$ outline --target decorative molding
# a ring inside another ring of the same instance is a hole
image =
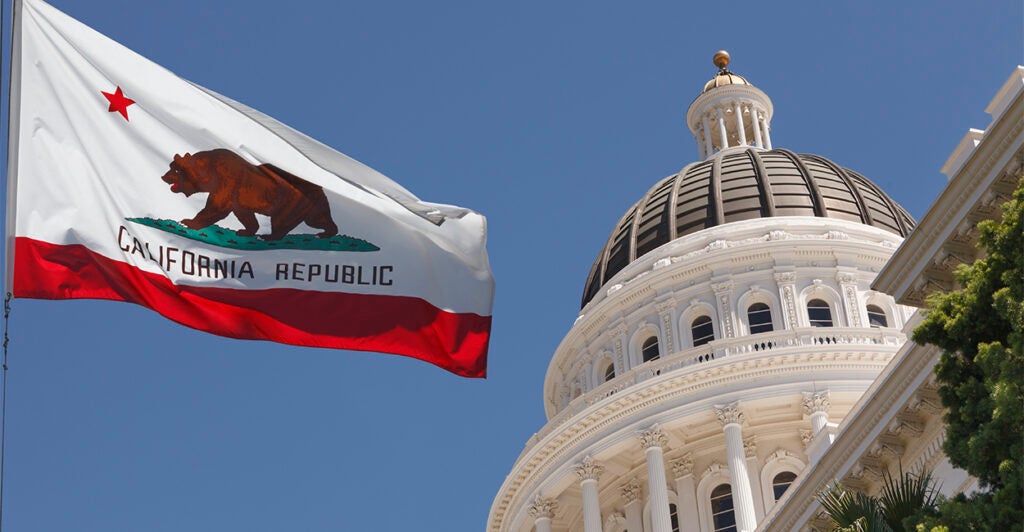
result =
[[[722,464],[714,460],[706,469],[701,476],[702,479],[711,476],[715,475],[728,476],[728,468]]]
[[[795,290],[793,284],[787,284],[782,288],[783,302],[785,309],[786,319],[788,320],[789,328],[794,329],[798,327],[795,299]]]
[[[593,460],[591,456],[587,455],[580,463],[576,465],[574,470],[581,482],[583,481],[592,480],[597,481],[605,469],[603,465]]]
[[[795,272],[782,272],[780,273],[775,273],[774,276],[775,281],[780,284],[787,283],[795,283],[796,276]]]
[[[668,442],[668,438],[664,431],[656,424],[649,428],[641,431],[638,434],[642,448],[645,450],[652,447],[664,448]]]
[[[724,427],[730,424],[741,424],[745,421],[745,417],[743,413],[739,408],[739,401],[724,405],[715,405],[714,408],[715,413],[718,419]]]
[[[625,505],[640,499],[642,495],[641,484],[636,478],[630,480],[620,488],[620,493]]]
[[[693,463],[692,453],[688,452],[680,457],[670,461],[670,466],[675,477],[678,478],[693,474],[693,469],[694,461]]]
[[[803,398],[801,403],[805,414],[809,416],[819,412],[827,413],[831,407],[830,398],[830,393],[827,389],[821,392],[802,392]]]
[[[544,497],[538,494],[528,509],[529,515],[535,519],[540,518],[545,518],[552,519],[558,507],[557,499]]]
[[[744,439],[743,442],[744,452],[747,459],[756,458],[757,454],[756,440],[756,436],[751,436],[751,437]]]
[[[727,280],[722,282],[716,283],[712,283],[711,286],[715,294],[719,294],[730,292],[734,288],[734,284],[731,280]]]
[[[814,435],[813,431],[805,429],[799,429],[799,436],[805,448],[809,445],[812,440]]]
[[[621,513],[617,512],[613,512],[607,516],[603,529],[609,530],[624,529],[621,527],[625,527],[627,522],[625,516]]]

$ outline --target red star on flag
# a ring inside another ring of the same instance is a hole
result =
[[[127,121],[129,120],[127,108],[136,102],[124,96],[121,88],[118,85],[114,93],[110,93],[102,91],[101,92],[109,102],[108,112],[119,112],[125,119]]]

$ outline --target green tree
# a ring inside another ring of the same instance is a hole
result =
[[[838,532],[892,532],[908,530],[915,531],[915,526],[925,516],[933,513],[938,494],[933,485],[933,480],[929,471],[918,476],[901,470],[895,477],[886,470],[882,490],[877,498],[850,489],[840,484],[836,484],[818,495],[818,500],[831,519]]]
[[[962,288],[948,293],[936,293],[929,298],[926,318],[913,333],[914,342],[937,345],[943,351],[935,370],[943,405],[947,408],[944,450],[951,463],[979,479],[983,492],[968,497],[960,496],[941,503],[939,520],[926,520],[931,524],[947,524],[951,530],[999,530],[1004,532],[1024,530],[1024,470],[1021,463],[1024,450],[1024,317],[1024,184],[1022,180],[1012,199],[1004,205],[1002,221],[985,221],[980,224],[979,246],[987,253],[984,258],[958,268],[956,278]]]

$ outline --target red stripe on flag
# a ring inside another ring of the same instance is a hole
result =
[[[57,245],[18,236],[15,251],[14,297],[52,299],[102,299],[130,302],[149,308],[183,325],[226,337],[274,341],[294,345],[385,352],[421,359],[465,377],[485,377],[491,317],[468,313],[446,312],[421,299],[402,296],[371,295],[286,289],[243,290],[176,285],[164,276],[146,272],[95,253],[81,245]]]

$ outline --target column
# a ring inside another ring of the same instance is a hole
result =
[[[768,123],[766,117],[762,116],[761,119],[761,126],[763,131],[765,146],[766,149],[772,149],[772,147],[769,130]]]
[[[795,287],[795,273],[791,272],[783,272],[774,274],[779,290],[780,299],[783,306],[783,316],[788,328],[795,329],[798,325],[798,315],[795,303],[796,292]]]
[[[546,498],[538,495],[529,508],[529,514],[535,519],[534,523],[536,532],[551,532],[551,522],[554,516],[554,513],[557,508],[557,501],[553,498]]]
[[[621,495],[624,502],[624,508],[627,530],[632,531],[643,531],[642,511],[641,488],[638,479],[633,479],[621,488]]]
[[[680,532],[699,532],[699,519],[693,470],[692,454],[688,453],[670,463],[675,478],[677,497],[677,514],[679,518]]]
[[[663,448],[667,443],[667,436],[656,423],[652,428],[641,431],[639,437],[646,456],[648,475],[648,486],[651,514],[651,520],[653,532],[671,532],[671,525],[666,476],[663,455]]]
[[[751,491],[754,503],[755,514],[758,521],[762,520],[766,511],[763,497],[762,486],[760,480],[760,469],[757,457],[756,441],[756,437],[752,436],[743,441],[747,465],[748,477],[751,487]]]
[[[836,277],[842,296],[845,311],[847,318],[847,325],[850,327],[862,327],[861,310],[863,307],[860,303],[857,296],[857,278],[855,274],[850,272],[839,272]]]
[[[720,149],[724,150],[729,146],[728,142],[726,125],[722,108],[716,108],[717,114],[721,147]]]
[[[705,148],[706,154],[705,158],[710,156],[714,153],[713,150],[710,125],[708,120],[708,116],[705,114],[702,118],[703,129]]]
[[[584,532],[602,532],[602,526],[597,480],[604,471],[604,467],[587,455],[581,463],[576,466],[575,471],[580,479],[582,493]]]
[[[828,411],[830,408],[830,392],[826,390],[821,392],[803,392],[803,397],[802,404],[804,413],[810,417],[812,428],[812,435],[816,436],[820,431],[824,429],[828,422]]]
[[[733,325],[734,320],[733,311],[730,300],[730,295],[734,286],[732,281],[728,279],[720,282],[712,282],[712,288],[716,296],[721,324],[723,338],[731,338],[735,337],[735,333]]]
[[[738,401],[727,405],[720,405],[715,407],[715,413],[722,424],[726,440],[726,449],[737,527],[740,532],[752,532],[756,527],[756,516],[743,446],[741,423],[745,420],[738,406]]]
[[[734,106],[734,112],[736,116],[737,128],[739,141],[741,146],[747,146],[747,141],[743,119],[743,115],[741,105],[739,102],[736,102]]]
[[[752,121],[752,126],[754,130],[755,144],[758,148],[763,148],[762,136],[760,130],[760,113],[751,105],[750,110]]]

